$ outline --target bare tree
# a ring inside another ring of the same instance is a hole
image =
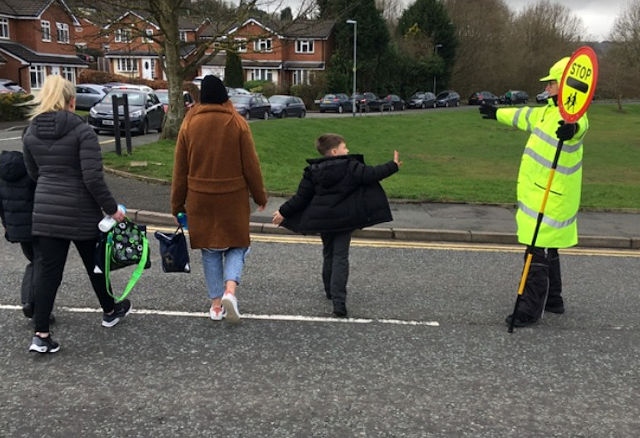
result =
[[[618,108],[622,111],[622,98],[636,96],[640,93],[640,85],[637,80],[640,73],[640,0],[633,0],[628,6],[616,19],[611,34],[612,46],[600,62],[600,75],[597,87],[598,92],[607,96],[615,97],[618,103]]]
[[[497,92],[508,86],[512,88],[517,86],[512,82],[509,74],[513,69],[514,63],[518,61],[512,58],[507,47],[508,41],[506,37],[512,18],[512,14],[503,0],[476,0],[472,2],[461,0],[446,0],[445,5],[456,28],[459,46],[453,71],[451,86],[465,96],[477,91],[487,90]]]
[[[548,0],[542,0],[528,7],[514,19],[510,34],[507,36],[508,50],[515,59],[519,60],[517,68],[514,74],[530,89],[541,88],[538,80],[548,69],[551,65],[564,56],[568,56],[581,45],[581,35],[585,34],[582,22],[569,8],[557,3],[552,3]]]

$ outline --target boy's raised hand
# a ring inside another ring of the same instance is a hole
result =
[[[402,161],[399,160],[399,152],[396,150],[394,150],[394,156],[393,160],[398,166],[399,168],[402,164]]]

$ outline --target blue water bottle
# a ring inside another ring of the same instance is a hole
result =
[[[182,212],[181,212],[177,214],[177,218],[178,222],[183,229],[187,229],[187,217],[186,213]]]

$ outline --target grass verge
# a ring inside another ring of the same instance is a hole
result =
[[[382,183],[391,198],[419,201],[511,204],[515,202],[516,180],[520,159],[528,134],[480,117],[475,107],[458,111],[425,111],[398,115],[333,118],[316,118],[257,121],[251,124],[267,188],[271,193],[290,194],[295,191],[307,159],[318,156],[314,146],[314,139],[322,133],[334,132],[345,136],[350,153],[363,153],[368,164],[378,164],[392,159],[393,149],[399,150],[403,165],[400,172]],[[582,208],[609,210],[640,208],[640,138],[637,133],[640,116],[640,105],[628,105],[622,113],[614,105],[595,104],[589,109],[590,129],[585,140]],[[104,162],[107,167],[159,179],[171,180],[174,142],[166,140],[135,148],[131,156],[104,153]]]

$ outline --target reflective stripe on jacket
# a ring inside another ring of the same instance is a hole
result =
[[[539,107],[501,108],[497,111],[497,120],[504,124],[510,125],[530,133],[521,159],[517,188],[518,208],[516,216],[519,243],[528,245],[532,243],[533,235],[559,141],[555,133],[562,119],[558,108],[550,98],[548,105]],[[577,218],[581,195],[582,174],[583,138],[589,127],[587,115],[578,120],[579,129],[573,139],[564,142],[548,197],[541,226],[534,246],[543,247],[562,248],[574,246],[578,243]]]

